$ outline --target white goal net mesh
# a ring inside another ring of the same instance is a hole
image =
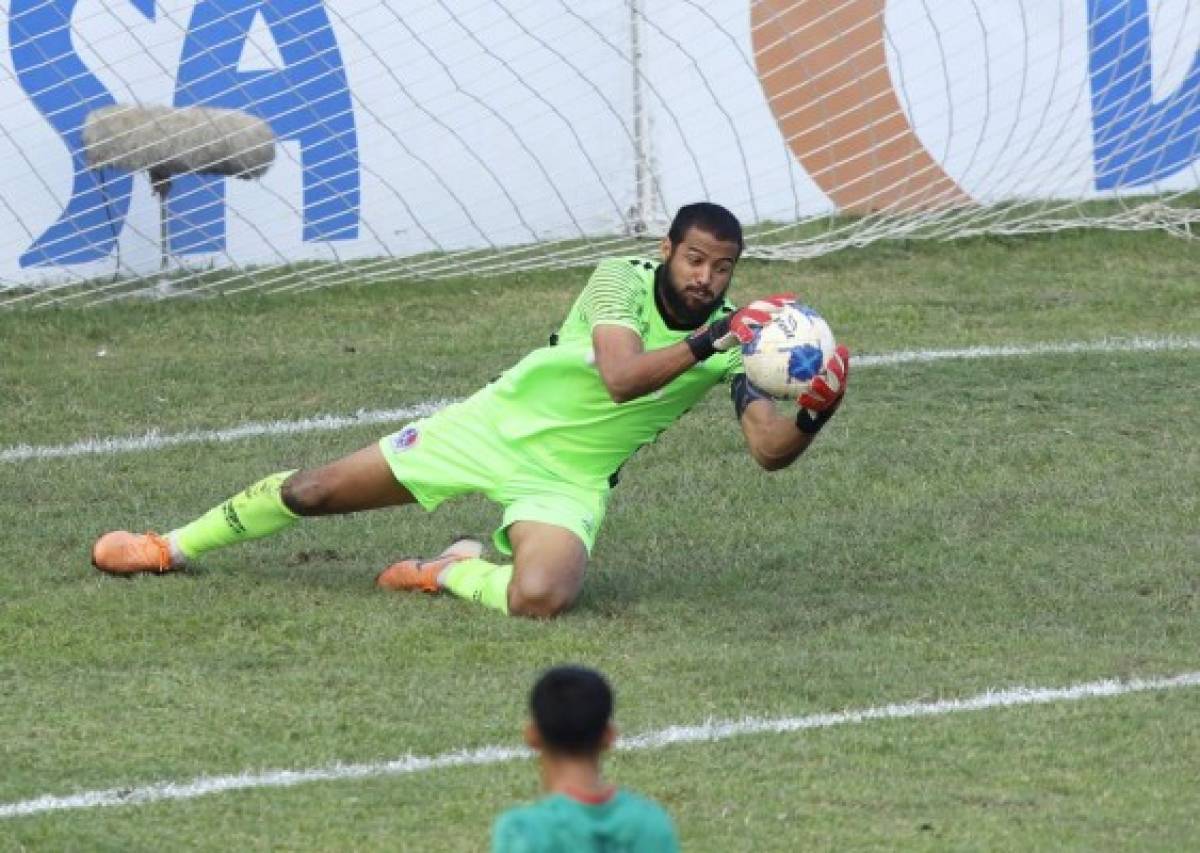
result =
[[[1185,238],[1200,215],[1200,5],[1192,0],[601,0],[584,4],[560,0],[113,0],[6,0],[0,121],[0,307],[87,305],[136,294],[163,296],[217,292],[293,292],[350,282],[438,278],[579,265],[622,251],[646,251],[680,205],[706,198],[731,208],[749,228],[748,254],[788,261],[893,237],[941,239],[1091,226],[1168,230]],[[233,110],[260,120],[274,137],[274,161],[252,181],[183,169],[164,182],[151,170],[88,162],[87,120],[116,105]]]

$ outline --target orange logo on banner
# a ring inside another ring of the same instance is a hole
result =
[[[864,213],[882,210],[895,211],[942,209],[970,205],[973,200],[940,166],[921,143],[904,113],[888,70],[884,41],[884,0],[755,0],[751,4],[752,40],[759,77],[778,125],[791,150],[817,184],[842,211]]]

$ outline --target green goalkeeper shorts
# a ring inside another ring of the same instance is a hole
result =
[[[493,542],[503,554],[513,554],[507,528],[517,521],[536,521],[564,528],[579,536],[590,555],[606,509],[610,489],[589,488],[562,480],[505,442],[477,408],[459,402],[380,439],[380,447],[398,482],[410,491],[424,509],[432,511],[444,501],[465,494],[480,493],[505,508],[501,525],[493,534]]]

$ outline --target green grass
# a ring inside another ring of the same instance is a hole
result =
[[[551,624],[507,620],[454,599],[377,595],[370,579],[396,555],[436,551],[453,532],[492,529],[499,512],[472,498],[428,516],[412,508],[307,523],[283,536],[211,555],[188,574],[121,582],[89,568],[86,549],[103,529],[172,527],[268,471],[322,462],[372,441],[383,429],[370,427],[104,456],[0,464],[0,801],[227,773],[360,762],[518,741],[525,690],[540,667],[570,659],[602,667],[618,687],[618,722],[626,733],[742,715],[791,716],[980,693],[988,688],[1198,671],[1200,642],[1200,353],[1193,351],[989,359],[855,369],[848,403],[807,456],[789,471],[766,476],[747,457],[723,392],[712,397],[625,468],[577,610]],[[754,737],[613,756],[612,777],[661,799],[673,811],[687,850],[904,849],[1189,849],[1194,843],[1200,688]],[[0,315],[0,447],[386,408],[467,393],[546,338],[586,278],[586,271],[337,290],[290,299],[261,297]],[[793,288],[817,304],[855,352],[1200,333],[1195,246],[1158,235],[1078,233],[1031,239],[879,246],[798,265],[744,264],[735,297]],[[193,800],[0,820],[0,849],[482,849],[495,812],[537,794],[533,765],[521,763],[232,793]]]

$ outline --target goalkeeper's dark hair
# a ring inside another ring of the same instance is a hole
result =
[[[572,755],[587,755],[599,752],[612,715],[614,701],[612,690],[602,675],[594,670],[579,666],[558,666],[543,673],[531,690],[529,701],[531,715],[546,748],[550,751]]]
[[[737,243],[739,256],[744,247],[743,234],[740,222],[729,210],[720,205],[709,202],[698,202],[681,207],[676,214],[668,231],[668,238],[673,246],[677,246],[689,229],[695,227],[708,233],[719,240]]]

